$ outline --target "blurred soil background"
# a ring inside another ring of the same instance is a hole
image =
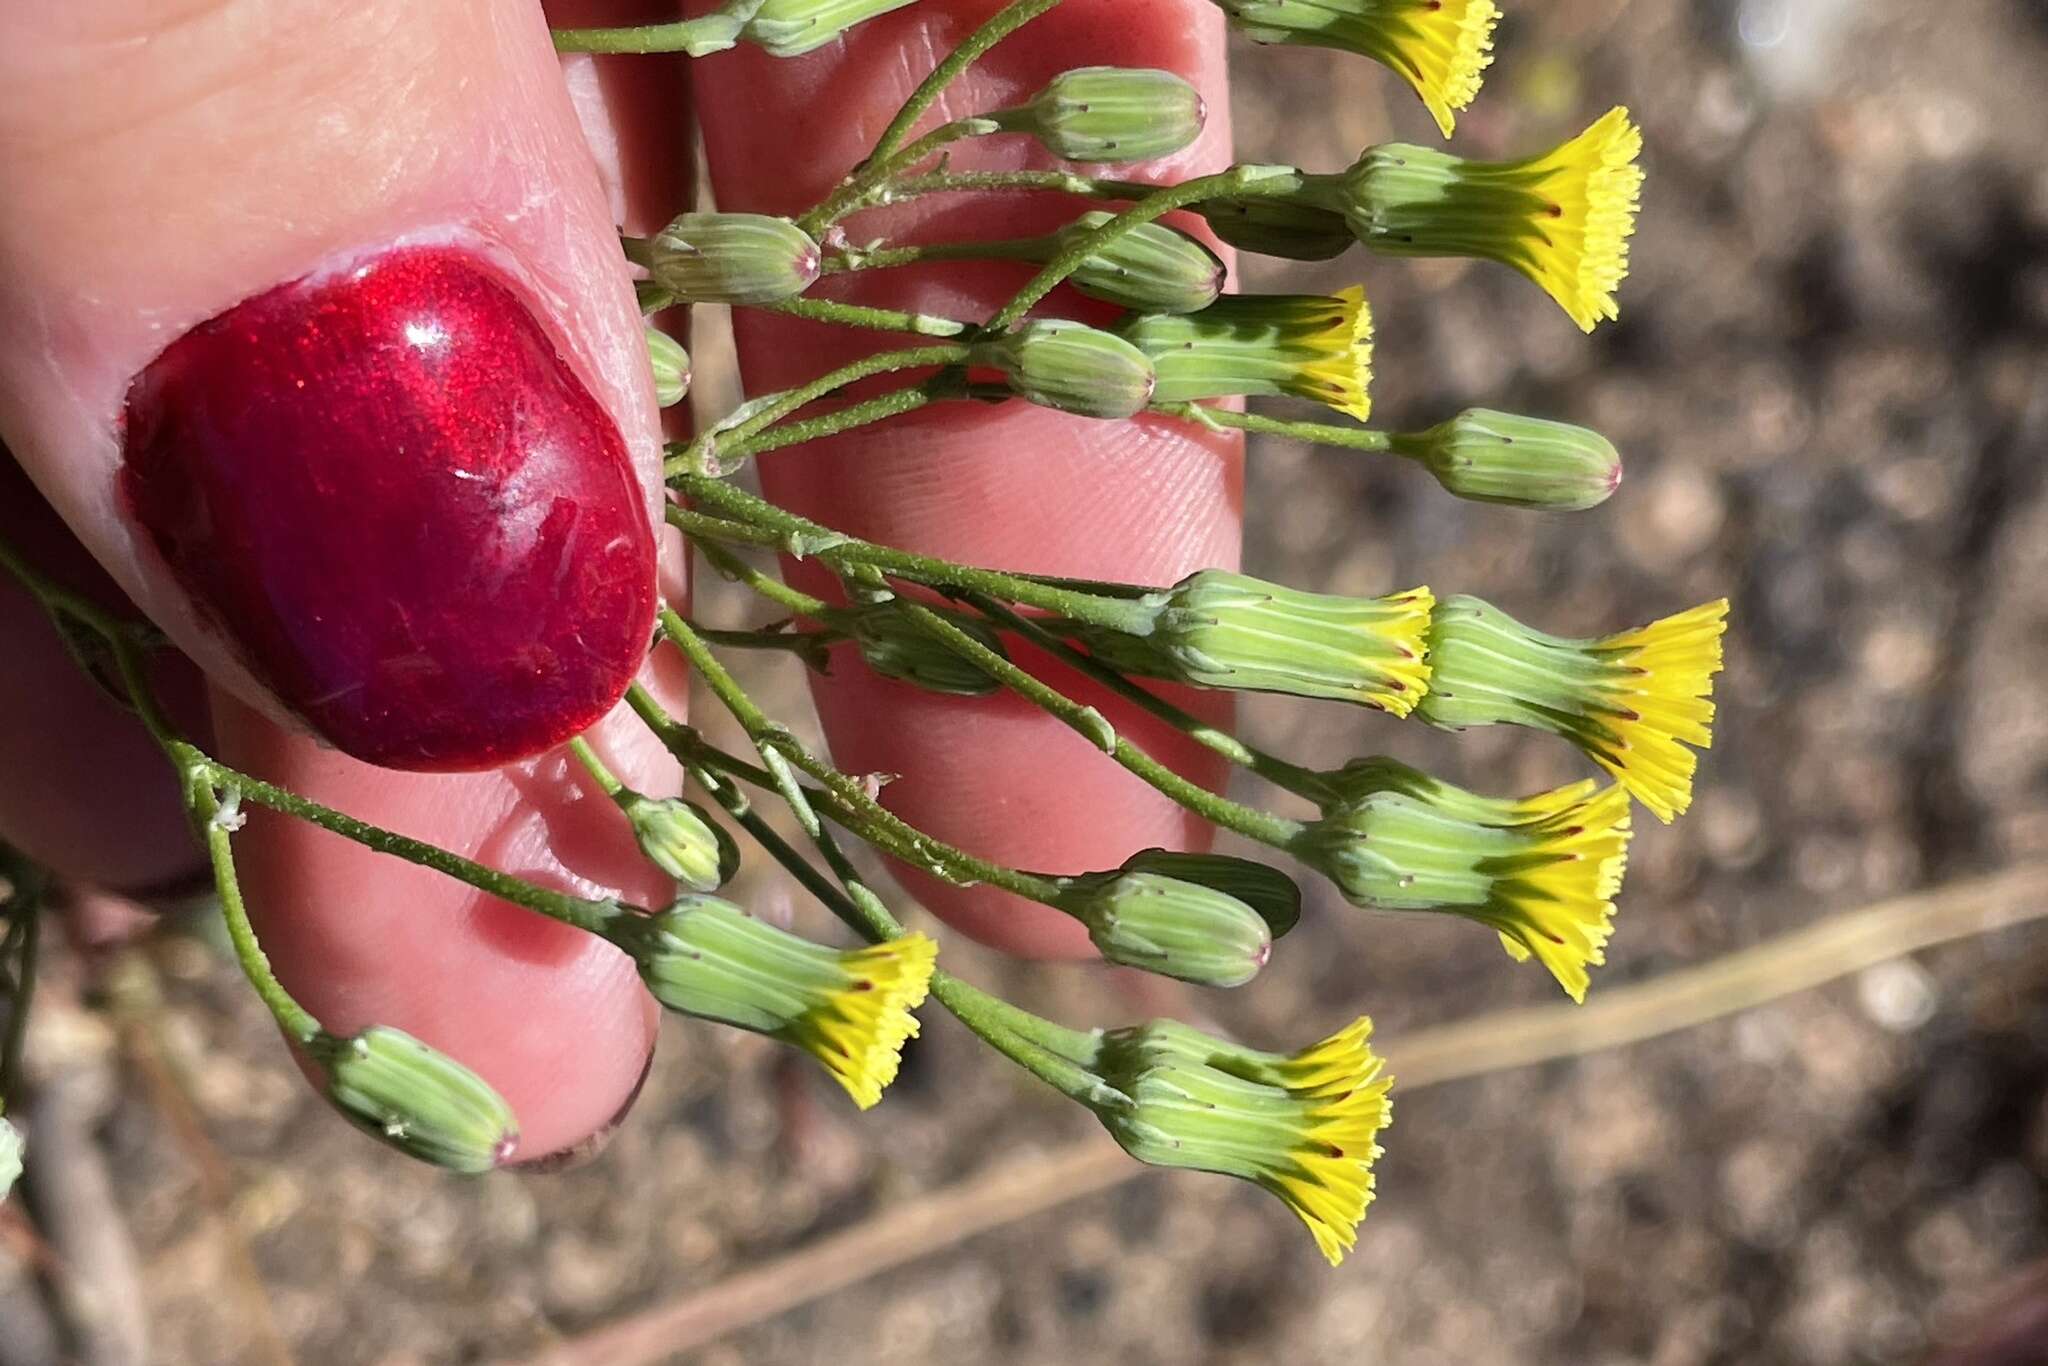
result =
[[[1609,433],[1629,462],[1620,495],[1594,513],[1555,518],[1457,503],[1409,468],[1269,440],[1249,460],[1250,570],[1360,595],[1413,585],[1481,593],[1552,631],[1595,634],[1727,593],[1735,601],[1717,737],[1691,817],[1668,830],[1641,816],[1618,934],[1594,996],[1889,895],[2048,856],[2048,10],[2039,0],[1550,0],[1509,6],[1488,88],[1459,128],[1468,155],[1544,147],[1620,101],[1645,125],[1649,180],[1621,322],[1584,339],[1536,290],[1498,268],[1350,257],[1308,270],[1246,262],[1247,288],[1367,284],[1378,319],[1377,421],[1417,428],[1474,403],[1570,418]],[[1275,1201],[1222,1178],[1145,1175],[680,1354],[699,1366],[745,1363],[1386,1363],[1395,1366],[1922,1362],[1981,1327],[2012,1281],[2048,1257],[2048,933],[2023,928],[1973,940],[1661,1041],[1404,1096],[1358,1251],[1334,1274]],[[93,1012],[51,1010],[37,1048],[78,1068],[82,1128],[99,1144],[135,1255],[153,1362],[427,1363],[513,1359],[724,1278],[1000,1161],[1084,1138],[1093,1126],[932,1012],[886,1105],[862,1118],[807,1065],[740,1033],[672,1025],[638,1108],[601,1159],[563,1175],[454,1181],[411,1166],[343,1129],[301,1087],[261,1012],[198,921],[160,934],[112,974]],[[1304,925],[1249,990],[1133,1001],[1130,982],[1093,968],[1030,968],[950,946],[965,973],[1078,1023],[1180,1008],[1269,1047],[1302,1043],[1365,1008],[1388,1038],[1501,1005],[1552,1001],[1553,986],[1463,921],[1366,917],[1314,886]],[[1433,137],[1421,110],[1376,67],[1332,54],[1244,49],[1237,70],[1241,156],[1335,168],[1370,141]],[[1252,735],[1282,752],[1326,758],[1380,749],[1491,791],[1526,791],[1580,775],[1564,745],[1499,729],[1452,737],[1340,709],[1264,703],[1246,709]],[[0,1239],[0,1359],[38,1360],[31,1255]],[[823,914],[755,867],[738,898],[826,933]],[[769,665],[762,687],[801,697],[793,666]],[[713,589],[705,615],[752,610]],[[2048,1322],[2020,1356],[2048,1362]]]

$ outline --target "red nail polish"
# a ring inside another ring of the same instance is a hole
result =
[[[596,720],[621,697],[651,638],[656,558],[644,500],[617,427],[575,375],[509,279],[468,251],[408,246],[337,273],[296,280],[235,306],[172,343],[132,384],[125,407],[123,494],[177,580],[237,645],[253,673],[335,746],[366,761],[404,769],[474,769],[506,763],[558,744]]]

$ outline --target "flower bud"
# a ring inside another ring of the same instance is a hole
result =
[[[668,1009],[771,1036],[813,1055],[863,1110],[875,1104],[897,1073],[903,1044],[919,1030],[913,1011],[927,996],[937,947],[927,936],[912,933],[879,945],[843,951],[812,943],[749,916],[728,901],[689,895],[659,915],[621,920],[610,932],[613,941],[633,957],[650,992]]]
[[[1548,292],[1584,331],[1619,315],[1614,294],[1627,272],[1627,241],[1632,233],[1643,173],[1634,163],[1642,142],[1625,109],[1617,107],[1574,139],[1542,155],[1505,163],[1473,161],[1410,144],[1387,144],[1367,150],[1349,170],[1331,179],[1336,189],[1317,193],[1343,212],[1356,238],[1378,253],[1413,256],[1459,256],[1491,259],[1516,269]]]
[[[1333,295],[1237,295],[1221,297],[1204,309],[1188,314],[1130,314],[1114,330],[1148,355],[1158,376],[1153,402],[1170,403],[1236,395],[1294,396],[1321,403],[1362,421],[1368,418],[1372,325],[1362,290],[1354,287]]]
[[[620,792],[616,799],[630,822],[640,848],[648,859],[680,885],[693,892],[710,892],[727,883],[738,871],[741,853],[729,834],[694,803],[681,797],[653,798],[627,789]]]
[[[1227,14],[1231,26],[1255,42],[1311,45],[1352,52],[1374,59],[1404,78],[1415,89],[1447,138],[1453,134],[1455,111],[1465,108],[1479,91],[1482,73],[1491,61],[1491,34],[1500,14],[1492,0],[1214,0]]]
[[[1216,1172],[1253,1182],[1283,1201],[1307,1226],[1324,1256],[1335,1266],[1355,1243],[1357,1227],[1374,1195],[1373,1163],[1382,1152],[1377,1139],[1390,1117],[1390,1079],[1369,1044],[1371,1021],[1364,1018],[1296,1055],[1278,1055],[1236,1046],[1167,1020],[1106,1033],[1092,1065],[1107,1085],[1091,1106],[1112,1137],[1134,1158],[1151,1165]]]
[[[766,0],[740,31],[741,39],[777,57],[793,57],[807,53],[835,39],[859,23],[913,3],[913,0]]]
[[[1127,418],[1143,410],[1150,401],[1156,378],[1151,362],[1132,344],[1101,330],[1061,319],[1031,320],[974,350],[973,363],[1001,371],[1014,393],[1036,404],[1091,417],[1110,419]]]
[[[1396,434],[1391,440],[1392,451],[1421,461],[1453,495],[1473,500],[1555,510],[1582,510],[1601,504],[1618,486],[1623,472],[1617,451],[1603,436],[1586,428],[1485,409],[1472,409],[1423,432]]]
[[[1290,852],[1329,877],[1352,904],[1375,909],[1440,911],[1461,915],[1494,929],[1517,960],[1536,955],[1574,1001],[1583,1001],[1590,967],[1602,964],[1630,836],[1628,795],[1616,785],[1540,816],[1518,816],[1487,808],[1509,807],[1433,780],[1411,781],[1395,765],[1386,785],[1330,806],[1289,845]],[[1531,807],[1555,806],[1550,794],[1531,800]]]
[[[1168,71],[1101,66],[1073,69],[1059,74],[1027,104],[993,116],[1005,131],[1029,133],[1057,157],[1074,162],[1139,162],[1166,156],[1189,145],[1202,132],[1206,106],[1199,92],[1186,80]]]
[[[1115,872],[1084,875],[1070,880],[1056,905],[1087,926],[1092,941],[1108,961],[1207,986],[1233,987],[1251,980],[1271,955],[1271,932],[1264,918],[1247,903],[1212,887],[1154,871],[1135,860]]]
[[[1185,313],[1206,307],[1219,297],[1227,272],[1221,260],[1207,246],[1191,236],[1157,223],[1144,223],[1088,256],[1067,281],[1084,294],[1144,313]],[[1094,210],[1081,215],[1050,239],[1055,251],[1062,251],[1109,222],[1115,215]]]
[[[503,1098],[472,1070],[400,1030],[380,1024],[347,1038],[321,1033],[305,1046],[308,1056],[324,1075],[326,1096],[347,1117],[372,1136],[413,1157],[455,1171],[478,1174],[506,1163],[518,1145],[516,1118]]]
[[[5,1117],[0,1117],[0,1203],[4,1203],[23,1170],[24,1142],[18,1130]]]
[[[1275,939],[1293,930],[1300,916],[1300,891],[1293,879],[1269,865],[1235,857],[1152,848],[1141,851],[1126,860],[1121,869],[1158,874],[1202,885],[1243,902],[1260,915]]]
[[[674,406],[687,395],[691,376],[690,358],[682,345],[667,333],[650,326],[645,329],[658,404],[662,409]]]
[[[1427,688],[1430,674],[1424,643],[1434,599],[1426,586],[1373,600],[1309,593],[1235,573],[1205,569],[1183,580],[1162,598],[1149,634],[1141,636],[1088,627],[1080,633],[1093,654],[1125,672],[1215,688],[1271,692],[1346,701],[1404,717]]]
[[[1245,252],[1292,260],[1313,261],[1332,259],[1350,249],[1356,241],[1342,214],[1332,209],[1287,199],[1271,198],[1227,199],[1206,200],[1195,206],[1220,240]]]
[[[1727,601],[1711,602],[1638,629],[1597,638],[1560,638],[1532,629],[1480,599],[1461,595],[1437,606],[1428,632],[1433,685],[1414,711],[1418,718],[1448,730],[1502,722],[1542,729],[1570,740],[1662,821],[1669,821],[1689,807],[1697,756],[1687,747],[1706,748],[1711,744],[1712,680],[1721,667]]]
[[[853,612],[849,630],[865,663],[878,674],[906,682],[936,693],[963,696],[985,696],[1000,689],[1000,683],[937,639],[892,604],[882,603]],[[951,623],[998,655],[1008,657],[998,636],[977,620],[954,615]]]
[[[678,216],[647,243],[648,267],[656,283],[672,292],[679,303],[760,304],[801,295],[819,277],[821,250],[812,238],[788,219],[751,213],[693,212]]]

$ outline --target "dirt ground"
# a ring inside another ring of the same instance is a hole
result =
[[[1608,432],[1629,461],[1621,494],[1594,513],[1549,518],[1451,501],[1415,471],[1270,441],[1251,454],[1247,567],[1269,576],[1365,594],[1416,583],[1481,594],[1556,631],[1593,633],[1727,593],[1735,600],[1717,736],[1692,817],[1668,829],[1641,821],[1617,937],[1595,991],[1693,963],[1881,897],[2048,855],[2048,7],[2035,0],[1555,0],[1511,6],[1490,85],[1460,130],[1467,147],[1504,151],[1540,144],[1625,101],[1647,130],[1649,185],[1621,322],[1587,339],[1526,284],[1497,269],[1362,259],[1285,272],[1252,262],[1250,286],[1369,284],[1379,324],[1376,419],[1419,427],[1472,402],[1568,417]],[[2048,1256],[2048,933],[2015,929],[1653,1043],[1404,1096],[1358,1252],[1334,1274],[1277,1203],[1221,1178],[1154,1175],[1019,1223],[678,1357],[688,1363],[1384,1363],[1407,1366],[1918,1362],[1975,1326],[2006,1280]],[[599,1161],[556,1177],[452,1180],[411,1167],[343,1129],[302,1092],[255,1005],[197,923],[163,933],[116,978],[113,1012],[73,1018],[62,1041],[111,1077],[98,1129],[140,1263],[157,1362],[272,1362],[264,1321],[303,1363],[469,1362],[514,1357],[721,1278],[998,1160],[1087,1135],[1093,1122],[1009,1069],[935,1012],[887,1103],[866,1117],[758,1039],[672,1023],[638,1110]],[[1295,1041],[1364,1008],[1387,1035],[1554,993],[1464,923],[1364,917],[1316,887],[1303,926],[1254,986],[1193,1003],[1249,1040]],[[1247,49],[1239,66],[1240,154],[1335,167],[1363,143],[1426,132],[1422,113],[1361,62]],[[1327,708],[1258,704],[1247,713],[1256,738],[1291,754],[1385,751],[1500,791],[1576,777],[1563,746],[1494,730],[1453,737]],[[1007,965],[965,946],[948,961],[1082,1024],[1115,1018],[1118,982],[1098,970]],[[27,1309],[24,1265],[0,1248],[0,1318]],[[786,895],[757,873],[743,897]]]

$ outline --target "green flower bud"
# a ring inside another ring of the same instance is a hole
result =
[[[691,376],[690,358],[682,345],[666,333],[650,326],[645,331],[655,383],[655,390],[659,407],[673,407],[687,395]]]
[[[1091,1106],[1114,1139],[1135,1159],[1153,1165],[1220,1173],[1253,1182],[1282,1200],[1307,1225],[1319,1248],[1334,1266],[1355,1243],[1356,1229],[1375,1193],[1372,1165],[1382,1151],[1376,1139],[1390,1118],[1390,1079],[1369,1044],[1371,1021],[1364,1018],[1296,1055],[1277,1055],[1232,1045],[1176,1023],[1163,1021],[1104,1034],[1092,1066],[1107,1085]]]
[[[23,1170],[24,1142],[18,1130],[6,1118],[0,1118],[0,1203],[4,1203]]]
[[[1087,627],[1079,633],[1095,655],[1125,672],[1215,688],[1272,692],[1347,701],[1404,717],[1427,688],[1430,674],[1424,643],[1434,599],[1426,587],[1371,600],[1309,593],[1235,573],[1205,569],[1183,580],[1161,599],[1150,634],[1140,636]]]
[[[1710,602],[1643,627],[1596,638],[1562,638],[1533,629],[1480,599],[1461,595],[1439,604],[1429,629],[1432,687],[1415,711],[1418,718],[1446,729],[1502,723],[1538,728],[1570,740],[1664,822],[1670,821],[1690,804],[1697,749],[1711,745],[1712,682],[1721,665],[1727,601]]]
[[[364,1131],[414,1158],[459,1172],[478,1173],[503,1165],[517,1148],[517,1121],[506,1101],[475,1072],[395,1027],[373,1026],[347,1039],[322,1033],[306,1045],[306,1053],[324,1075],[327,1099]]]
[[[1151,362],[1129,342],[1100,330],[1064,319],[1031,320],[974,350],[973,363],[1001,371],[1015,394],[1039,405],[1088,416],[1109,419],[1127,418],[1143,410],[1149,404],[1156,379]]]
[[[1578,426],[1483,409],[1472,409],[1425,431],[1393,435],[1390,449],[1423,463],[1449,492],[1460,497],[1515,506],[1580,511],[1600,504],[1618,487],[1623,471],[1613,444],[1597,433]]]
[[[1231,26],[1255,42],[1318,46],[1356,53],[1376,60],[1408,81],[1425,103],[1446,138],[1453,134],[1455,112],[1468,106],[1480,88],[1482,71],[1491,63],[1491,34],[1500,14],[1492,0],[1214,0],[1227,13]]]
[[[932,692],[963,696],[984,696],[999,690],[1001,685],[972,663],[935,639],[916,622],[890,603],[863,608],[851,614],[850,633],[863,659],[877,674],[907,682]],[[998,636],[978,621],[954,615],[952,623],[998,655],[1008,656]]]
[[[1218,238],[1242,251],[1284,259],[1315,261],[1331,259],[1345,253],[1356,241],[1342,214],[1328,208],[1275,198],[1209,200],[1195,206]]]
[[[1146,353],[1159,375],[1153,402],[1172,403],[1235,395],[1287,395],[1319,402],[1362,421],[1368,417],[1372,325],[1362,290],[1353,286],[1334,295],[1226,295],[1200,311],[1184,314],[1131,314],[1114,329]]]
[[[770,1036],[812,1054],[864,1109],[875,1104],[897,1073],[902,1045],[919,1031],[913,1011],[925,999],[935,964],[936,945],[928,936],[908,934],[882,944],[843,951],[812,943],[751,917],[725,900],[689,895],[659,915],[621,920],[609,934],[634,959],[649,990],[668,1009]]]
[[[1548,292],[1584,331],[1619,315],[1614,293],[1627,272],[1627,241],[1632,233],[1643,174],[1635,164],[1642,140],[1624,108],[1616,108],[1575,138],[1545,154],[1510,162],[1473,161],[1410,144],[1388,144],[1368,149],[1352,167],[1315,192],[1326,207],[1341,210],[1356,237],[1373,251],[1391,255],[1472,257],[1495,260],[1522,273]]]
[[[1200,93],[1185,79],[1164,70],[1088,66],[1060,73],[1026,105],[993,116],[1005,131],[1030,133],[1057,157],[1074,162],[1141,162],[1169,155],[1192,143],[1204,127],[1206,109]]]
[[[1574,1000],[1583,1000],[1590,967],[1602,964],[1631,831],[1627,794],[1614,785],[1575,803],[1555,808],[1552,794],[1530,800],[1531,808],[1553,806],[1546,814],[1510,816],[1504,823],[1487,806],[1506,807],[1444,784],[1442,794],[1393,772],[1388,786],[1329,808],[1290,844],[1290,852],[1331,879],[1353,905],[1388,910],[1433,910],[1457,914],[1494,928],[1513,957],[1537,956]]]
[[[1251,980],[1271,955],[1271,930],[1259,912],[1245,902],[1211,886],[1148,869],[1143,854],[1115,872],[1082,875],[1069,880],[1056,905],[1088,927],[1091,939],[1106,960],[1202,985],[1231,988]]]
[[[767,304],[801,294],[818,278],[822,256],[816,242],[789,219],[750,213],[692,212],[677,217],[648,242],[647,264],[655,282],[673,293],[678,303]]]
[[[1186,234],[1156,223],[1146,223],[1119,237],[1084,260],[1068,281],[1084,294],[1145,313],[1185,313],[1206,307],[1219,297],[1227,272],[1221,260],[1206,245]],[[1115,217],[1103,211],[1084,213],[1050,239],[1055,251],[1062,251]]]
[[[833,40],[863,21],[910,4],[914,0],[766,0],[740,31],[741,39],[781,58],[802,55]]]
[[[728,882],[738,871],[741,853],[729,834],[694,803],[681,797],[653,798],[627,789],[620,792],[616,798],[630,823],[642,851],[650,861],[685,888],[694,892],[712,891]]]
[[[1143,850],[1125,861],[1121,870],[1152,873],[1203,885],[1249,905],[1266,923],[1273,938],[1281,937],[1294,928],[1300,916],[1300,891],[1293,879],[1271,866],[1254,861],[1222,855],[1154,849]]]

